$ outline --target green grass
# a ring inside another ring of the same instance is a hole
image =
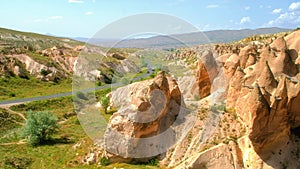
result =
[[[38,101],[34,101],[29,103],[12,106],[10,109],[16,112],[21,113],[27,116],[28,111],[48,111],[57,115],[61,122],[58,132],[53,135],[53,139],[43,145],[35,146],[31,146],[28,144],[22,144],[0,145],[0,168],[8,167],[10,162],[15,161],[30,168],[97,168],[97,164],[89,165],[85,165],[81,164],[82,158],[90,151],[89,148],[93,143],[91,139],[86,135],[77,118],[73,105],[73,98],[70,96],[53,99]],[[32,78],[26,79],[15,77],[0,79],[0,100],[11,100],[21,98],[27,98],[52,94],[70,91],[72,90],[71,80],[63,80],[58,83],[44,82]],[[22,125],[17,123],[26,123],[23,119],[14,114],[9,114],[5,109],[0,109],[0,131],[0,144],[7,143],[16,143],[21,140],[20,135]],[[157,169],[157,166],[151,166],[148,164],[132,164],[118,163],[99,168],[127,168],[132,169],[136,168],[149,169]],[[96,93],[96,98],[99,98],[112,90],[110,88],[94,92]],[[110,110],[107,115],[102,111],[100,111],[105,120],[108,122],[110,117],[116,110]],[[82,142],[82,146],[76,149],[72,149],[77,142]],[[36,55],[34,59],[44,62],[43,58],[37,58],[41,56]],[[146,72],[148,70],[144,69],[140,73],[131,76],[137,76]],[[5,118],[10,120],[3,121]]]
[[[71,97],[63,97],[65,98],[60,98],[42,101],[37,101],[29,103],[11,107],[14,111],[26,114],[28,110],[36,111],[47,110],[57,115],[60,120],[65,120],[65,122],[60,124],[60,128],[57,133],[53,135],[53,140],[46,144],[34,147],[26,144],[14,145],[10,145],[0,146],[0,168],[2,168],[1,163],[8,159],[15,158],[28,158],[32,159],[32,163],[30,164],[30,168],[73,168],[69,164],[70,161],[79,160],[79,156],[84,156],[84,154],[88,152],[88,146],[92,144],[92,142],[85,133],[82,128],[78,122],[76,114],[69,113],[74,111]],[[1,130],[0,135],[0,143],[17,142],[22,138],[19,137],[21,126],[11,123],[5,125],[5,130]],[[75,150],[71,147],[76,143],[80,141],[84,141],[85,145]],[[1,109],[0,111],[6,111]],[[17,121],[21,121],[20,119]]]
[[[0,108],[0,142],[8,142],[15,141],[18,137],[19,136],[15,134],[21,126],[22,125],[15,123],[18,122],[23,122],[19,115],[9,113],[7,110],[3,109]]]
[[[25,144],[20,145],[0,146],[0,154],[3,154],[0,157],[0,161],[4,161],[4,158],[11,157],[30,157],[33,161],[29,168],[71,168],[68,165],[69,161],[76,159],[76,153],[78,153],[78,156],[83,155],[88,151],[86,147],[76,150],[71,147],[80,140],[86,140],[86,146],[90,145],[91,141],[85,136],[83,131],[80,125],[76,124],[76,116],[75,118],[70,119],[68,123],[62,125],[60,131],[53,137],[58,140],[62,140],[63,141],[55,141],[52,143],[35,147]],[[63,139],[61,138],[66,138],[69,140],[64,143]]]
[[[12,100],[20,98],[28,98],[40,96],[49,95],[59,93],[72,91],[72,89],[71,80],[67,79],[61,81],[57,83],[51,82],[45,82],[35,79],[31,78],[29,79],[25,79],[17,77],[9,77],[11,78],[0,79],[0,101],[3,100]]]
[[[65,118],[73,114],[74,115],[75,114],[73,106],[73,102],[71,96],[67,97],[63,97],[52,99],[47,100],[35,101],[29,103],[16,105],[10,107],[11,110],[22,113],[27,114],[28,111],[47,111],[56,114],[60,119]]]
[[[44,168],[48,169],[57,168],[77,168],[88,169],[97,168],[97,164],[89,165],[84,165],[80,163],[84,155],[89,152],[89,146],[93,143],[83,130],[79,123],[76,115],[68,113],[74,111],[71,97],[64,97],[60,98],[41,101],[36,101],[11,107],[12,110],[26,115],[29,110],[36,112],[37,111],[48,111],[57,115],[60,120],[65,120],[65,122],[60,124],[58,132],[53,135],[53,140],[45,144],[33,147],[27,144],[11,145],[0,146],[0,168],[4,168],[4,162],[15,161],[15,160],[29,162],[29,168]],[[19,135],[21,131],[21,126],[12,122],[4,124],[6,125],[1,128],[0,137],[0,144],[4,143],[17,142],[21,139]],[[148,164],[133,164],[117,163],[101,167],[99,168],[104,168],[113,169],[114,167],[118,168],[135,169],[135,168],[142,169],[158,169],[159,167],[155,166],[151,166]],[[97,91],[97,95],[101,96],[109,92],[109,88],[105,90]],[[73,149],[73,145],[81,141],[83,145],[76,149]],[[17,115],[14,120],[22,122],[22,120]],[[111,114],[105,114],[107,121]],[[7,112],[3,109],[0,109],[0,112]]]

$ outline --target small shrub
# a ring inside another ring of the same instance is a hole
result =
[[[218,105],[216,106],[217,110],[223,111],[227,110],[226,109],[225,105]]]
[[[15,97],[17,95],[15,93],[11,92],[7,95],[9,95],[9,97]]]
[[[108,158],[104,157],[103,156],[100,160],[100,165],[105,166],[106,166],[112,163],[110,161]]]
[[[53,71],[49,70],[41,69],[40,74],[44,76],[46,76],[52,72]]]
[[[107,114],[107,109],[109,105],[109,100],[110,98],[106,96],[105,96],[101,97],[101,98],[100,102],[104,110],[105,114]]]
[[[58,127],[57,123],[58,119],[55,115],[48,112],[38,112],[34,113],[29,111],[29,115],[25,125],[23,126],[21,134],[21,137],[26,138],[28,143],[32,145],[36,145],[44,142],[50,139],[52,134],[54,134],[54,133]]]
[[[154,78],[156,75],[157,74],[150,74],[150,78]]]
[[[97,81],[97,86],[101,86],[102,85],[101,81]]]
[[[158,166],[159,162],[160,161],[156,158],[149,160],[147,164],[147,165],[154,166]]]

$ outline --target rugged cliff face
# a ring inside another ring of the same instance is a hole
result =
[[[191,132],[191,136],[187,138],[168,152],[167,157],[163,160],[163,164],[170,167],[181,168],[189,167],[194,168],[300,168],[299,155],[300,148],[298,141],[300,140],[297,134],[300,125],[299,118],[299,97],[300,93],[299,72],[299,50],[298,46],[299,40],[298,35],[300,31],[296,31],[287,35],[283,34],[279,35],[276,39],[273,37],[259,41],[244,43],[220,45],[215,46],[216,52],[220,55],[215,59],[223,65],[224,73],[226,80],[226,109],[220,117],[220,120],[215,123],[216,127],[211,137],[199,144],[199,136],[203,135],[204,131],[208,126],[199,121]],[[207,116],[203,117],[203,110],[198,113],[202,118],[211,121],[212,119]],[[185,146],[184,151],[178,149]],[[201,102],[205,101],[207,99],[202,99]],[[206,113],[211,114],[208,110]]]
[[[108,138],[114,139],[114,130],[134,138],[140,138],[154,136],[169,127],[176,117],[177,111],[173,112],[180,104],[180,95],[185,103],[189,105],[194,102],[192,98],[195,93],[199,96],[197,118],[192,128],[184,138],[165,153],[161,153],[159,157],[161,165],[174,168],[300,168],[299,156],[300,150],[299,140],[300,116],[299,49],[300,30],[290,33],[259,37],[252,40],[246,39],[237,43],[214,45],[215,52],[204,52],[200,54],[194,49],[184,49],[171,57],[179,58],[192,66],[195,79],[187,83],[187,79],[181,78],[177,82],[162,74],[152,80],[130,85],[128,92],[121,96],[122,89],[118,89],[111,98],[116,107],[123,107],[111,117],[107,132]],[[154,115],[149,110],[152,103],[151,98],[153,89],[159,89],[167,98],[163,105],[168,105],[160,110],[156,120],[150,123],[141,124],[132,121],[129,116],[135,119],[145,117],[149,118]],[[211,101],[214,97],[213,92],[223,85],[226,92],[226,107],[209,107]],[[127,141],[124,148],[118,143],[111,146],[114,151],[124,151],[128,154],[138,146]],[[117,100],[126,97],[130,100],[126,103]]]

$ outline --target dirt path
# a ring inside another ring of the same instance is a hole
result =
[[[23,139],[17,142],[3,143],[0,144],[0,146],[4,146],[13,145],[17,145],[26,144],[27,143],[25,139]]]
[[[3,108],[9,112],[9,113],[18,115],[19,116],[25,121],[27,120],[25,116],[21,113],[16,112],[10,109],[8,108],[10,107],[1,107]]]

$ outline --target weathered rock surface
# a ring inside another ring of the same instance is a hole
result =
[[[168,152],[162,163],[170,167],[181,168],[256,168],[264,169],[267,168],[300,168],[299,154],[300,150],[298,143],[299,138],[300,114],[300,93],[298,53],[299,40],[298,35],[300,31],[295,31],[286,36],[284,35],[257,43],[251,43],[239,46],[233,45],[219,45],[215,48],[220,56],[217,60],[222,63],[227,84],[226,110],[224,115],[216,122],[217,126],[211,137],[200,143],[196,140],[203,137],[203,132],[207,127],[204,122],[196,122],[194,128],[191,132],[192,136],[188,137]],[[199,112],[200,119],[205,119],[210,120],[209,116],[204,116]]]
[[[166,152],[161,152],[159,156],[160,164],[172,168],[220,168],[231,169],[256,168],[260,169],[283,168],[300,168],[300,144],[300,97],[299,46],[299,30],[288,35],[284,34],[277,35],[273,37],[268,35],[255,37],[253,41],[244,40],[238,44],[225,44],[215,45],[214,49],[220,57],[215,57],[213,53],[201,53],[204,59],[197,60],[195,71],[195,80],[188,84],[188,79],[184,78],[177,80],[183,84],[178,85],[173,79],[162,73],[153,79],[131,84],[118,89],[111,94],[111,101],[118,110],[111,118],[106,133],[106,140],[108,155],[114,162],[124,161],[129,162],[133,159],[132,155],[142,156],[138,151],[148,152],[150,149],[156,152],[156,148],[142,143],[140,139],[149,138],[168,130],[177,117],[180,108],[183,104],[183,95],[193,98],[193,92],[199,94],[200,98],[196,105],[200,105],[194,126],[184,138]],[[212,97],[211,93],[215,79],[226,79],[218,81],[215,90],[222,87],[226,89],[226,109],[221,105],[210,105]],[[198,58],[199,54],[193,49],[185,49],[178,55],[172,56],[188,62],[192,60],[186,58],[191,57]],[[180,85],[190,86],[189,92],[183,87],[183,91],[178,90]],[[174,140],[171,134],[166,142]],[[152,142],[154,146],[157,142]],[[121,158],[118,154],[126,158]],[[118,141],[123,138],[122,142]]]
[[[214,57],[212,52],[209,50],[202,54],[198,61],[198,65],[196,74],[196,78],[198,86],[199,92],[199,97],[202,98],[203,98],[211,94],[211,89],[213,81],[218,74],[217,65],[217,64]]]
[[[119,88],[111,94],[111,102],[113,107],[117,107],[118,111],[111,116],[110,121],[105,134],[105,145],[108,152],[116,156],[112,155],[111,159],[119,159],[118,155],[129,158],[138,157],[146,157],[152,151],[154,151],[163,147],[156,147],[156,143],[149,142],[150,146],[135,138],[146,138],[155,136],[169,129],[172,124],[175,120],[180,110],[180,106],[184,104],[182,98],[179,88],[175,80],[168,76],[163,72],[159,72],[157,76],[152,80],[137,82],[121,88]],[[169,137],[170,141],[175,138]],[[163,141],[158,139],[157,141]]]
[[[6,56],[4,57],[0,57],[0,75],[2,78],[12,76],[18,76],[20,77],[25,78],[27,77],[23,69],[22,68],[23,65],[16,59],[10,57],[6,57]]]

